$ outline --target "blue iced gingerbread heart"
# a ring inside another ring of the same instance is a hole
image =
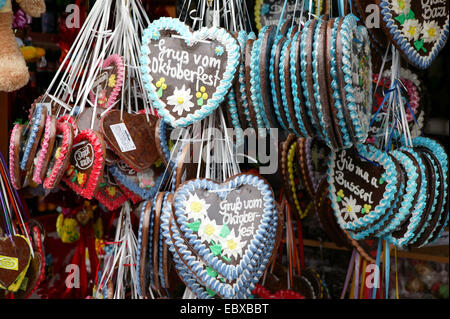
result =
[[[215,27],[208,28],[204,27],[197,31],[192,32],[189,27],[178,19],[170,18],[160,18],[149,25],[143,34],[140,59],[144,85],[150,100],[157,109],[160,116],[173,127],[185,127],[208,116],[223,102],[231,87],[240,61],[240,49],[237,39],[224,29]]]

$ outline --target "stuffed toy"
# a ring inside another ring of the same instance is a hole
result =
[[[0,91],[9,92],[17,90],[26,85],[29,79],[29,73],[24,58],[19,49],[12,29],[13,13],[11,0],[0,0]],[[44,0],[15,0],[24,12],[33,17],[39,17],[46,9]]]

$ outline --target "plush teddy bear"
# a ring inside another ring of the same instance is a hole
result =
[[[10,92],[17,90],[26,85],[29,79],[29,72],[23,57],[19,49],[12,30],[12,26],[13,16],[11,0],[0,0],[0,91]],[[44,0],[15,0],[24,12],[33,17],[39,17],[46,9]]]

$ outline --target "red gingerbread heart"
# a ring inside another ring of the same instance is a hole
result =
[[[77,193],[88,199],[92,199],[101,181],[105,162],[106,148],[103,138],[100,134],[90,129],[87,129],[80,132],[74,139],[74,144],[70,158],[70,163],[63,179],[68,186]]]

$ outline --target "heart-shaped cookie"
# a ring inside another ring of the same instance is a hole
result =
[[[109,166],[109,170],[116,181],[121,184],[130,191],[142,199],[148,199],[153,197],[161,186],[167,181],[169,174],[166,172],[161,160],[159,160],[150,167],[142,171],[137,171],[128,166],[125,162],[121,161],[114,165]]]
[[[29,298],[38,287],[45,277],[45,263],[44,252],[42,247],[45,235],[43,232],[42,225],[35,220],[30,220],[28,225],[32,228],[34,257],[31,259],[30,264],[20,288],[14,295],[15,298]]]
[[[88,199],[92,199],[100,183],[105,161],[106,152],[104,140],[100,134],[89,129],[87,129],[80,132],[74,139],[74,145],[70,157],[70,163],[63,177],[64,182],[75,192]]]
[[[105,114],[102,118],[99,126],[105,140],[109,147],[130,166],[137,171],[142,171],[147,169],[152,166],[154,162],[158,159],[158,153],[156,149],[155,138],[155,128],[158,118],[152,115],[148,115],[150,121],[147,121],[147,115],[143,114],[135,114],[123,113],[118,110],[112,110]]]
[[[192,33],[189,27],[177,19],[169,18],[160,18],[149,25],[145,32],[142,40],[141,57],[141,71],[148,96],[161,117],[173,127],[185,127],[208,116],[222,103],[233,82],[240,58],[240,51],[238,42],[229,32],[222,28],[204,28]]]
[[[364,26],[358,26],[355,16],[350,14],[343,18],[342,23],[338,24],[336,52],[338,83],[343,113],[350,137],[353,139],[354,143],[364,143],[367,137],[369,125],[369,120],[371,116],[372,94],[372,69],[370,48],[367,30]]]
[[[44,130],[47,114],[47,109],[44,104],[38,103],[34,109],[34,113],[31,115],[30,123],[25,132],[26,136],[24,146],[23,144],[22,154],[20,158],[20,168],[24,171],[28,171],[31,167],[33,163],[36,151],[40,141],[41,136]]]
[[[339,224],[344,230],[357,231],[368,231],[373,228],[379,227],[378,223],[386,217],[396,198],[399,186],[399,181],[397,168],[388,154],[381,151],[370,145],[358,145],[357,147],[332,153],[329,161],[328,170],[329,194],[334,212]]]
[[[118,208],[126,201],[128,197],[124,193],[119,186],[114,180],[114,178],[110,172],[108,166],[105,166],[105,172],[103,177],[103,181],[99,184],[99,188],[95,194],[95,198],[104,206],[109,210],[112,211]]]
[[[124,73],[124,66],[122,57],[116,54],[111,55],[103,61],[102,66],[94,82],[92,90],[89,93],[89,97],[92,103],[102,108],[108,108],[114,104],[122,88]]]
[[[252,261],[257,249],[262,249],[261,242],[265,236],[276,231],[276,222],[273,228],[268,225],[278,218],[276,208],[274,203],[272,190],[265,180],[257,176],[244,174],[240,174],[233,177],[221,184],[205,179],[198,179],[189,181],[181,185],[177,190],[174,197],[174,214],[176,222],[187,241],[210,266],[220,272],[222,276],[229,280],[236,279]]]
[[[253,289],[254,285],[263,273],[270,259],[270,248],[273,248],[275,241],[275,236],[274,232],[270,232],[262,239],[261,248],[256,249],[252,257],[253,261],[246,268],[236,279],[230,280],[224,277],[223,273],[214,268],[214,266],[207,263],[198,255],[197,250],[190,245],[182,235],[173,218],[171,218],[170,224],[170,234],[174,256],[176,256],[181,263],[176,266],[179,272],[187,271],[193,274],[197,283],[204,287],[205,291],[209,297],[236,298],[249,298],[249,292]],[[277,221],[273,218],[268,226],[269,229],[275,227],[272,223]],[[209,226],[214,228],[214,224]]]
[[[0,288],[7,289],[14,292],[18,290],[29,266],[31,254],[30,250],[30,246],[26,238],[20,235],[14,235],[16,236],[0,238]]]
[[[33,181],[38,184],[41,184],[45,176],[49,162],[50,162],[50,157],[52,154],[56,138],[56,134],[57,122],[56,117],[51,115],[47,116],[44,134],[41,143],[39,150],[36,152],[36,156],[33,175]]]
[[[449,31],[449,2],[444,0],[436,0],[432,1],[428,0],[415,1],[407,0],[376,0],[381,9],[381,25],[383,30],[400,52],[410,63],[419,68],[424,69],[428,68],[445,44],[447,40]]]
[[[50,161],[47,167],[46,174],[43,184],[44,188],[49,189],[53,189],[59,185],[61,179],[69,164],[70,155],[72,150],[73,143],[74,137],[73,127],[70,122],[58,121],[56,131],[56,140],[50,157]]]
[[[105,109],[99,107],[95,108],[95,114],[94,111],[94,107],[85,107],[83,111],[77,116],[76,121],[76,126],[79,132],[80,131],[87,129],[92,129],[96,131],[99,131],[99,127],[101,116],[100,116],[104,111],[105,113]]]
[[[20,169],[20,151],[23,133],[25,130],[25,125],[17,124],[13,128],[10,138],[9,151],[9,169],[11,182],[14,188],[18,189],[22,188],[25,176],[25,172]]]

